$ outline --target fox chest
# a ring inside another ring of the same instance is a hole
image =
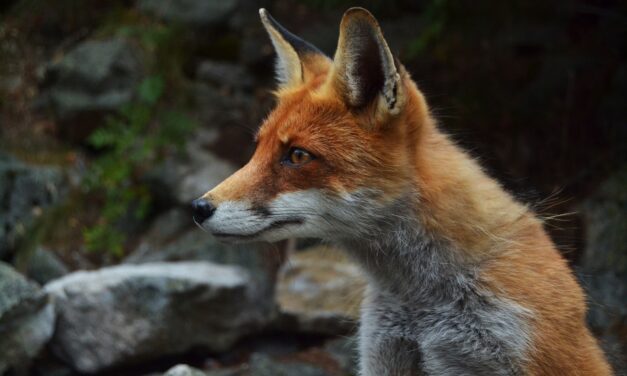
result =
[[[522,363],[526,353],[528,334],[522,310],[508,302],[475,297],[461,297],[462,301],[443,302],[430,306],[407,299],[399,299],[389,294],[369,288],[362,307],[360,334],[360,351],[362,359],[377,359],[381,362],[392,361],[397,364],[389,365],[384,369],[411,369],[411,374],[446,375],[521,375]]]

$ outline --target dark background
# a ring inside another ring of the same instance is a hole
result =
[[[348,6],[362,5],[372,11],[379,20],[389,44],[425,94],[442,129],[477,158],[492,176],[546,219],[547,229],[590,293],[592,311],[590,323],[618,361],[626,346],[627,288],[627,3],[623,1],[482,1],[410,0],[352,2],[341,0],[264,1],[244,0],[230,2],[174,1],[169,9],[162,1],[4,0],[0,5],[0,149],[2,165],[9,172],[16,161],[35,168],[51,166],[60,172],[58,195],[30,203],[27,209],[10,207],[9,193],[0,196],[5,206],[0,258],[24,271],[34,249],[44,246],[70,269],[92,269],[122,261],[141,244],[155,219],[174,208],[185,208],[183,189],[203,194],[211,185],[201,180],[181,188],[183,178],[172,171],[183,169],[185,176],[214,176],[207,163],[193,159],[195,147],[234,168],[246,162],[252,153],[252,133],[273,105],[273,50],[258,20],[257,8],[264,6],[285,26],[332,56],[336,45],[339,20]],[[14,172],[0,173],[0,193],[12,191]],[[121,46],[101,46],[77,52],[85,43],[118,40]],[[32,236],[15,231],[16,223],[22,223]],[[214,184],[226,173],[218,168]],[[81,62],[95,66],[81,72]]]

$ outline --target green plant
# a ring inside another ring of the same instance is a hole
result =
[[[147,78],[139,85],[136,100],[125,106],[115,115],[108,118],[106,125],[94,131],[87,141],[91,146],[102,151],[101,155],[94,160],[84,182],[89,196],[98,198],[103,203],[99,217],[95,224],[84,229],[84,238],[88,250],[107,250],[115,256],[122,256],[126,235],[122,228],[122,221],[145,218],[150,207],[151,199],[150,192],[142,178],[147,168],[159,160],[160,152],[168,148],[182,146],[185,138],[194,124],[184,113],[161,106],[165,83],[161,76],[152,76]]]

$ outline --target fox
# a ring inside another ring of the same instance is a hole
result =
[[[406,69],[392,53],[374,16],[362,7],[349,8],[341,18],[337,48],[332,58],[280,25],[264,8],[259,15],[276,53],[276,106],[262,123],[255,137],[256,149],[246,165],[192,203],[193,219],[199,226],[223,242],[278,241],[296,238],[314,238],[337,245],[360,267],[368,281],[361,309],[358,334],[359,374],[363,376],[454,375],[609,375],[613,372],[585,322],[586,298],[568,265],[546,233],[542,221],[529,206],[518,202],[481,168],[478,162],[439,129],[423,94]]]

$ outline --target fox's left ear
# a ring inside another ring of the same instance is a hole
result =
[[[280,88],[287,88],[296,86],[305,82],[315,76],[328,70],[331,65],[331,61],[327,56],[314,46],[291,33],[276,21],[264,8],[259,10],[261,20],[264,27],[268,33],[277,55],[276,62],[276,74]]]
[[[404,95],[399,68],[384,38],[378,23],[372,14],[363,8],[356,7],[347,10],[342,19],[338,44],[334,59],[333,69],[329,78],[329,85],[342,97],[349,107],[359,109],[375,105],[378,116],[388,114],[393,115],[398,114],[404,103]]]

